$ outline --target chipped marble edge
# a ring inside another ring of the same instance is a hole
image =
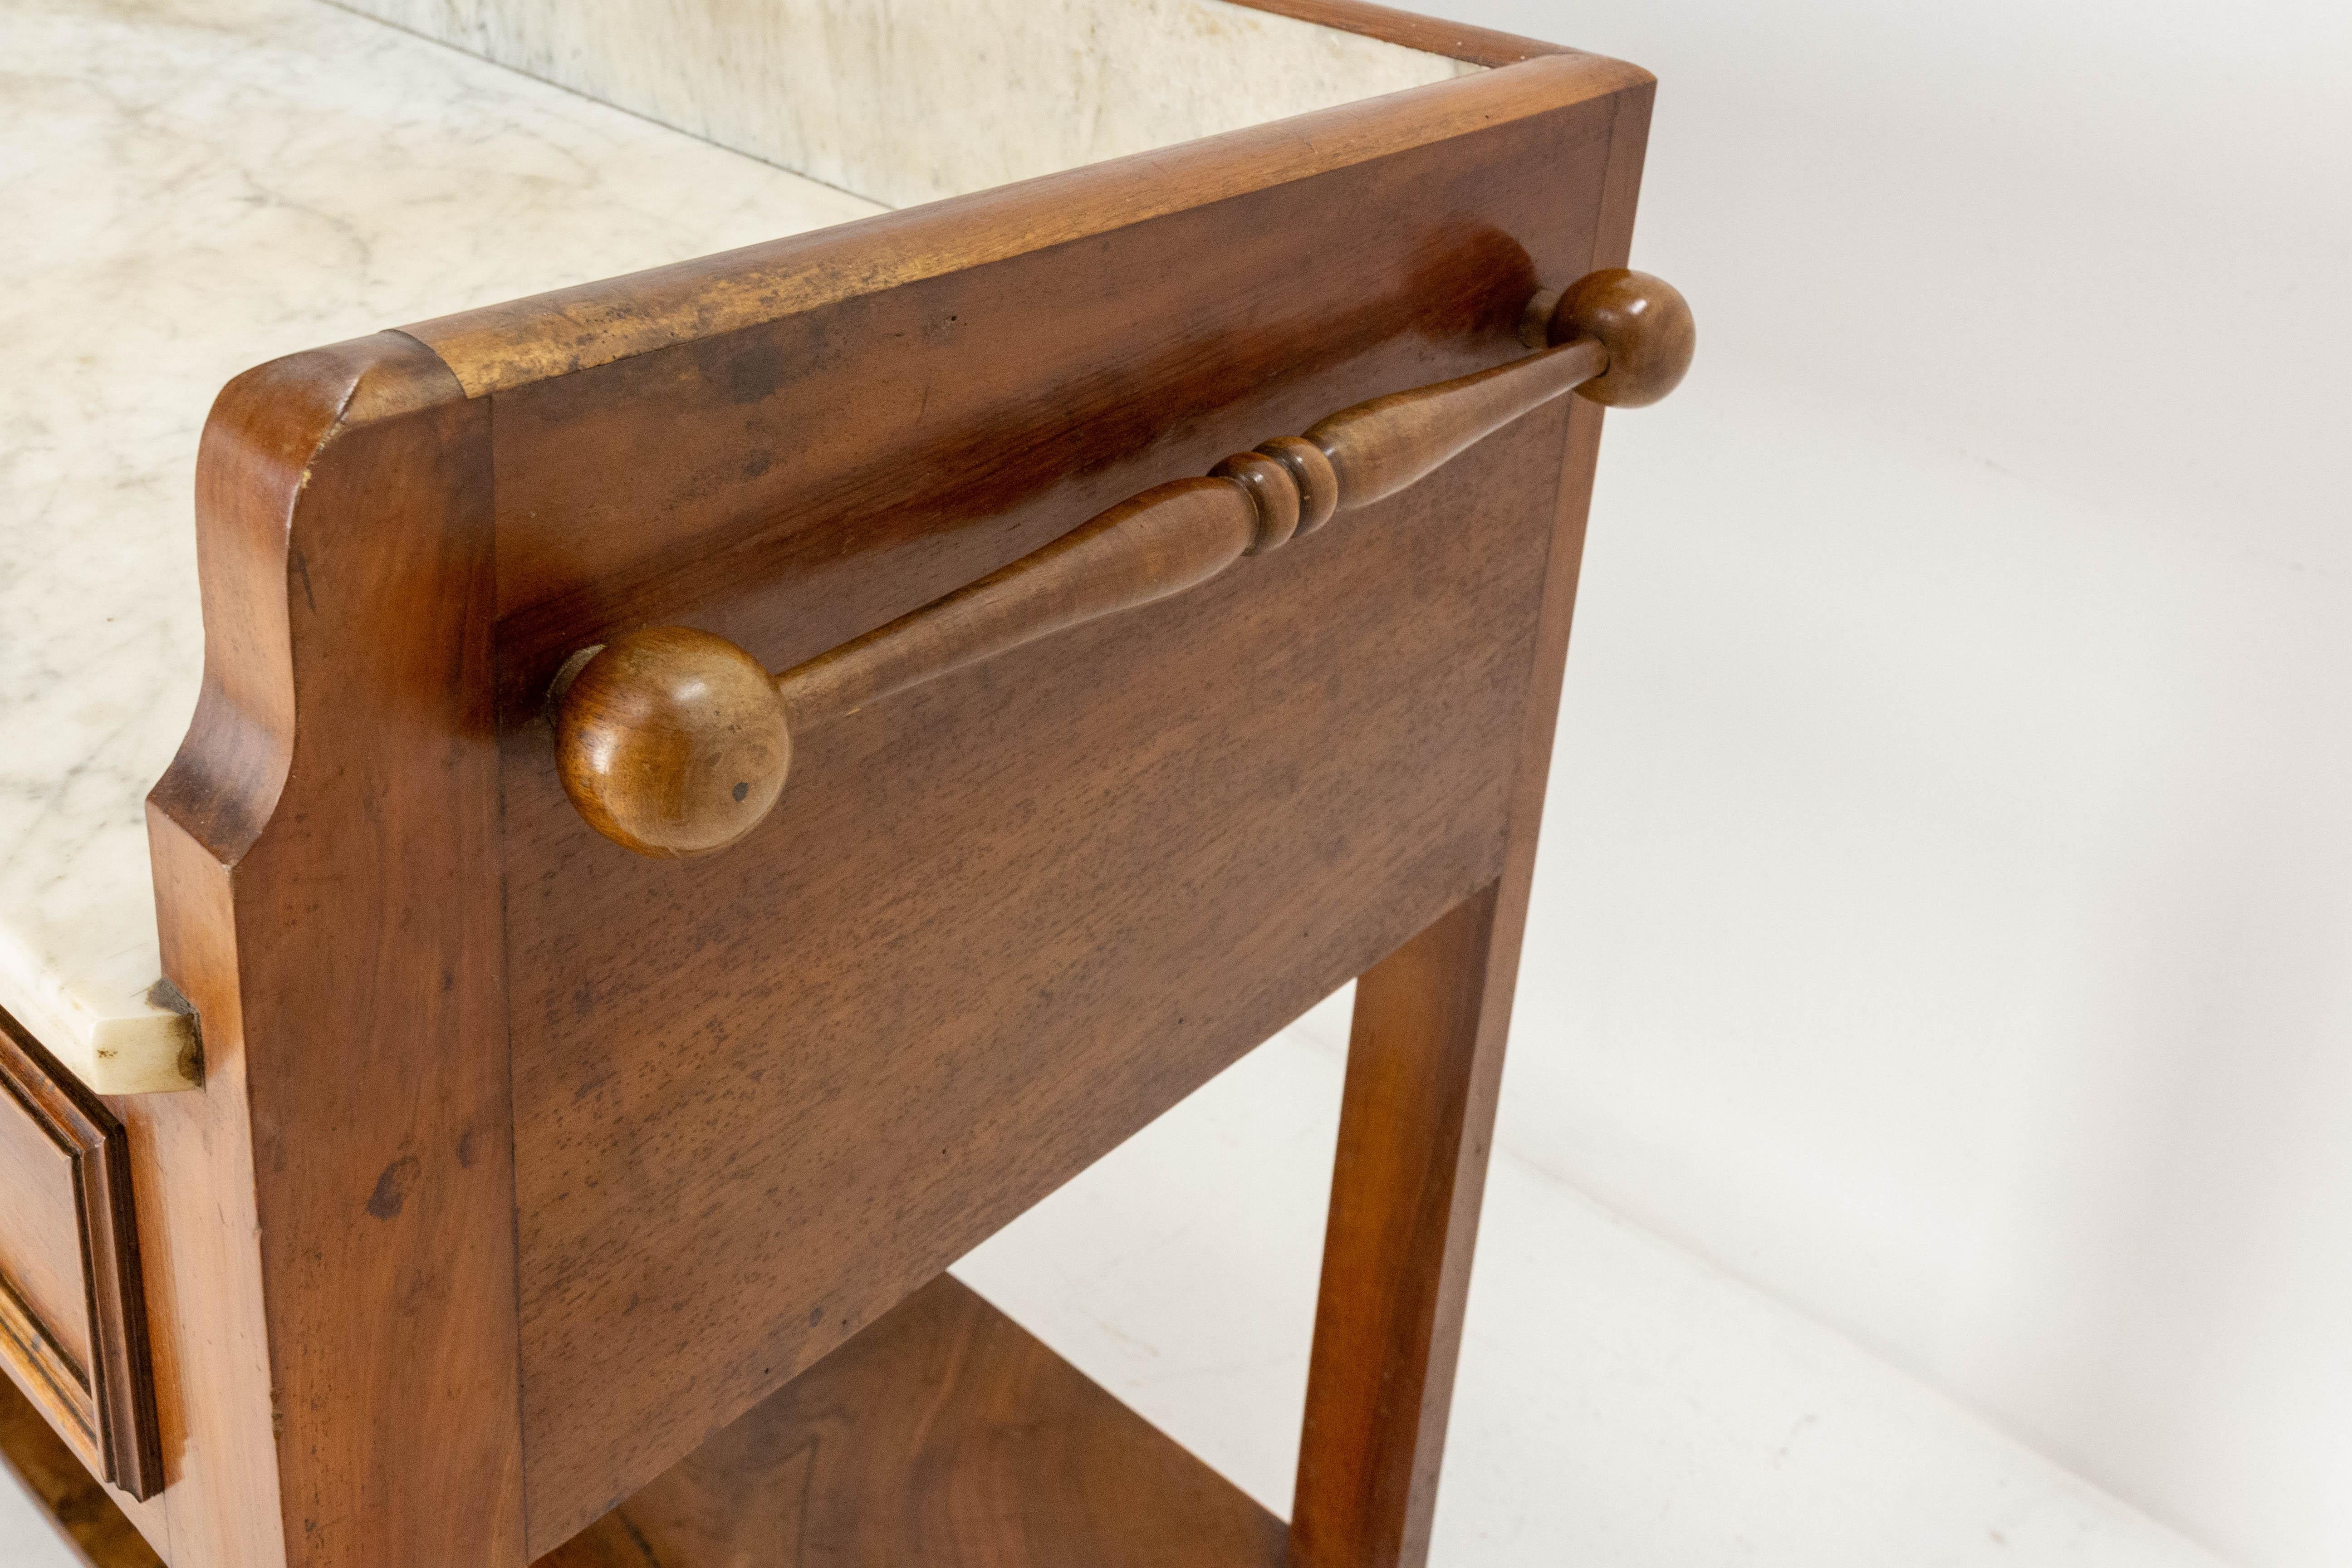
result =
[[[0,933],[0,1006],[91,1092],[100,1095],[152,1094],[193,1089],[202,1085],[196,1019],[166,981],[159,979],[145,994],[126,998],[119,1008],[100,1010],[65,986],[59,979]]]

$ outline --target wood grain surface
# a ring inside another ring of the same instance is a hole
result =
[[[1250,7],[1489,67],[1500,67],[1544,56],[1577,53],[1561,46],[1359,0],[1236,0]]]
[[[1323,417],[1307,430],[1306,439],[1323,453],[1338,482],[1337,510],[1344,512],[1379,501],[1419,481],[1500,427],[1602,372],[1609,359],[1598,342],[1583,340],[1540,351],[1502,365],[1436,384],[1391,393]]]
[[[509,387],[495,377],[553,356],[521,344],[517,314],[419,331],[458,355],[485,344],[497,459],[502,712],[530,1541],[543,1550],[610,1507],[1271,1032],[1499,873],[1560,480],[1568,411],[1548,408],[1492,437],[1493,453],[1184,595],[947,676],[795,745],[793,807],[709,861],[649,863],[594,836],[561,790],[539,706],[547,679],[568,651],[646,624],[698,626],[783,668],[987,574],[1135,491],[1373,395],[1517,359],[1524,300],[1591,267],[1616,126],[1647,100],[1646,77],[1538,62],[1481,77],[1491,96],[1450,107],[1444,139],[1402,97],[1389,146],[1341,137],[1320,172],[1301,171],[1288,126],[1194,145],[1160,162],[1144,215],[1086,239],[1002,255],[1007,227],[1042,242],[1081,214],[1133,202],[1052,182],[926,210],[938,236],[895,231],[928,273],[814,301],[796,280],[773,320]],[[550,302],[543,338],[625,314],[572,295]],[[657,275],[629,331],[674,309]],[[1272,147],[1291,162],[1279,186],[1252,190]],[[1134,178],[1117,164],[1080,173],[1107,192]],[[711,313],[743,308],[730,281]]]
[[[1420,1568],[1426,1563],[1494,1122],[1599,446],[1602,405],[1581,398],[1570,400],[1566,451],[1543,582],[1532,668],[1509,772],[1507,837],[1498,880],[1383,961],[1358,988],[1290,1548],[1296,1568]],[[1622,266],[1630,243],[1646,144],[1650,100],[1629,100],[1614,132],[1597,198],[1587,271]]]
[[[48,1514],[75,1559],[91,1568],[163,1568],[163,1561],[126,1517],[114,1500],[15,1384],[0,1378],[0,1457],[36,1502]]]
[[[1284,1524],[952,1278],[941,1276],[538,1565],[549,1568],[1272,1568],[1283,1561]]]
[[[1622,258],[1651,81],[1614,61],[1552,53],[1404,94],[292,357],[233,382],[207,425],[196,494],[208,654],[197,720],[149,809],[166,969],[203,1018],[205,1088],[119,1103],[138,1187],[166,1489],[122,1511],[175,1568],[522,1568],[892,1311],[956,1258],[1334,987],[1475,898],[1490,903],[1476,1027],[1433,1058],[1460,1115],[1402,1130],[1397,1152],[1453,1184],[1444,1233],[1333,1272],[1326,1291],[1394,1290],[1429,1326],[1381,1342],[1423,1393],[1331,1436],[1374,1500],[1319,1536],[1386,1568],[1423,1540],[1549,736],[1598,418],[1549,406],[1492,437],[1492,452],[1322,531],[1312,482],[1293,539],[1248,572],[951,673],[812,736],[795,756],[795,809],[708,862],[633,858],[583,824],[558,780],[539,700],[567,652],[652,624],[698,626],[786,668],[992,573],[1129,495],[1370,396],[1513,359],[1525,298]],[[945,1337],[992,1363],[999,1332],[973,1321]],[[1321,0],[1373,32],[1402,24]]]
[[[88,1294],[83,1282],[83,1235],[76,1203],[73,1149],[57,1137],[54,1122],[24,1101],[15,1083],[41,1077],[12,1019],[0,1013],[0,1279],[77,1366],[87,1367],[92,1360]]]
[[[1559,335],[1564,341],[1499,366],[1369,400],[1318,420],[1302,437],[1276,437],[1222,460],[1206,478],[1173,479],[1132,497],[987,576],[772,677],[746,650],[702,630],[646,626],[570,656],[549,693],[557,765],[567,795],[599,834],[643,856],[679,858],[721,850],[746,837],[780,795],[788,776],[793,737],[913,687],[1038,639],[1196,587],[1249,556],[1262,556],[1342,513],[1380,501],[1419,481],[1514,419],[1573,388],[1606,391],[1596,402],[1639,405],[1664,395],[1688,365],[1693,339],[1687,305],[1663,281],[1618,268],[1586,277],[1555,296],[1570,331],[1591,317],[1595,335]]]
[[[41,1310],[5,1280],[0,1280],[0,1361],[5,1361],[6,1375],[87,1467],[94,1470],[104,1468],[98,1414],[86,1369],[61,1343]]]
[[[373,1568],[523,1563],[510,1175],[491,669],[488,414],[414,340],[390,333],[270,363],[229,384],[206,424],[196,480],[206,635],[205,684],[188,741],[149,801],[166,973],[201,1012],[206,1078],[201,1092],[121,1100],[132,1139],[171,1485],[139,1521],[174,1568]]]
[[[783,672],[777,688],[796,727],[811,727],[1031,641],[1162,599],[1206,582],[1249,552],[1260,531],[1256,502],[1239,482],[1203,477],[1173,480],[1130,498],[1027,555],[919,610]]]
[[[97,1474],[138,1500],[152,1497],[163,1487],[163,1468],[127,1135],[114,1115],[5,1012],[0,1012],[0,1323],[9,1372],[59,1423],[60,1433],[77,1441]]]
[[[1497,907],[1493,886],[1447,914],[1359,980],[1334,1178],[1296,1500],[1295,1560],[1305,1568],[1412,1563],[1425,1556],[1452,1374],[1451,1354],[1433,1355],[1460,1305],[1450,1297],[1474,1239],[1485,1151],[1463,1146],[1475,1136],[1479,1038]]]
[[[1614,94],[1654,90],[1654,78],[1638,67],[1602,57],[1538,47],[1517,65],[1186,143],[689,261],[414,323],[402,329],[436,351],[471,396],[520,388],[687,343],[713,342],[812,311],[1064,245],[1086,245],[1139,225],[1576,105],[1605,121]],[[501,594],[502,611],[598,575],[599,565],[635,555],[626,533],[578,540],[586,553],[562,562],[559,521],[543,517],[516,540],[531,568]],[[834,350],[909,347],[879,340],[835,337]],[[1346,247],[1321,242],[1300,250],[1328,268]],[[1010,365],[973,391],[984,395],[1020,380]],[[634,496],[612,497],[603,516],[626,517]],[[1164,258],[1171,271],[1214,257],[1196,253]],[[839,423],[856,427],[855,411],[840,410]]]
[[[583,650],[561,670],[549,694],[561,780],[568,796],[599,834],[642,855],[681,858],[721,849],[751,831],[772,805],[788,778],[793,737],[773,677],[749,654],[725,639],[690,628],[656,626]]]
[[[1580,396],[1607,406],[1639,407],[1658,402],[1678,387],[1693,361],[1697,342],[1694,314],[1681,292],[1662,279],[1624,268],[1597,269],[1570,284],[1556,303],[1549,332],[1551,342],[1563,343],[1580,335],[1601,342],[1608,352],[1605,371],[1579,388]]]

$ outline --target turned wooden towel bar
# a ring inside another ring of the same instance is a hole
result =
[[[1412,485],[1492,432],[1571,389],[1605,405],[1639,406],[1658,401],[1681,381],[1696,347],[1693,318],[1681,294],[1659,278],[1612,268],[1529,303],[1530,337],[1551,345],[1498,367],[1364,402],[1322,419],[1301,437],[1281,437],[1223,460],[1205,478],[1182,479],[1145,490],[995,573],[807,661],[773,674],[740,646],[711,634],[678,626],[651,626],[572,654],[551,685],[549,702],[563,788],[586,820],[604,837],[642,855],[679,858],[723,849],[752,831],[776,802],[790,773],[793,736],[919,683],[1060,630],[1168,596],[1322,527],[1336,512],[1376,502]]]

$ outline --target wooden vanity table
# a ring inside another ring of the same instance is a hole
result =
[[[5,110],[40,140],[8,196],[40,217],[6,326],[34,367],[10,390],[4,727],[29,748],[0,773],[0,1444],[94,1563],[195,1568],[681,1567],[740,1563],[1392,1567],[1423,1561],[1602,407],[1664,396],[1691,358],[1690,315],[1671,287],[1625,268],[1653,83],[1629,65],[1339,0],[929,0],[903,5],[457,0],[200,0],[132,12],[89,0],[27,0]],[[1347,980],[1360,975],[1295,1511],[1279,1521],[944,1274],[946,1267]]]

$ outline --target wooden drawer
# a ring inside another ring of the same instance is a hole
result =
[[[0,1354],[8,1373],[92,1471],[142,1500],[161,1489],[162,1468],[131,1187],[129,1154],[122,1124],[4,1011],[0,1016]]]

